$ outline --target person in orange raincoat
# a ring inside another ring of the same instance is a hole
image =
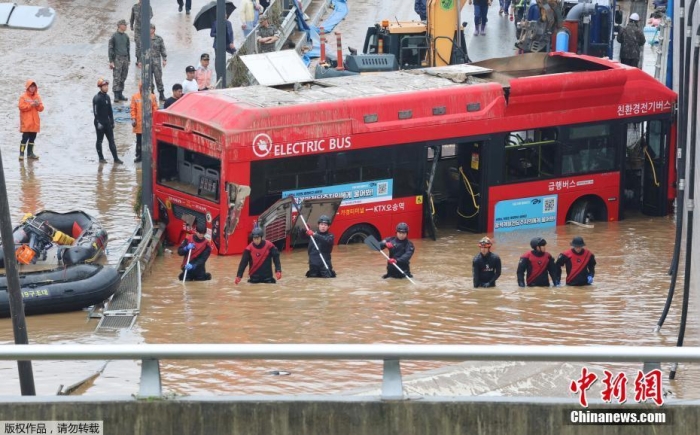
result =
[[[139,88],[138,92],[132,95],[130,108],[133,131],[136,135],[136,155],[134,160],[135,164],[141,162],[142,140],[142,116],[143,110],[141,92],[141,83],[139,83]],[[155,95],[151,93],[150,95],[151,99],[151,103],[152,115],[158,108],[158,106]]]
[[[25,92],[20,96],[18,105],[20,113],[20,131],[22,135],[20,150],[19,160],[24,160],[25,146],[27,150],[27,157],[30,159],[36,159],[40,158],[33,153],[36,136],[40,130],[40,120],[39,113],[45,109],[41,98],[38,92],[38,88],[35,81],[30,79],[26,81],[25,88]]]

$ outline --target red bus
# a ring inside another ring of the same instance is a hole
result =
[[[288,246],[309,240],[292,228],[291,205],[277,202],[290,195],[322,207],[309,215],[337,211],[331,228],[340,244],[358,241],[371,234],[378,238],[393,234],[396,223],[407,222],[413,236],[435,236],[436,227],[482,232],[551,227],[571,222],[622,220],[629,209],[658,217],[669,214],[676,194],[675,181],[676,94],[640,70],[602,59],[568,53],[537,53],[470,64],[327,79],[286,89],[258,86],[189,93],[170,107],[154,114],[154,189],[156,218],[167,224],[167,239],[178,244],[194,220],[205,222],[218,254],[241,254],[258,219],[265,228],[267,238]]]

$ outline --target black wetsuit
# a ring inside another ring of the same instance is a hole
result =
[[[394,246],[389,251],[389,257],[396,259],[396,265],[405,272],[406,276],[413,278],[413,276],[410,271],[410,260],[414,252],[414,244],[406,238],[402,241],[395,237],[390,237],[380,242],[381,249],[386,248],[386,243],[390,243]],[[387,263],[387,272],[382,278],[404,278],[404,276],[395,266],[388,262]]]
[[[574,249],[570,249],[560,254],[555,263],[558,273],[557,281],[561,280],[561,267],[565,265],[567,274],[566,281],[566,285],[577,286],[581,286],[588,285],[588,276],[595,277],[595,268],[596,262],[594,254],[590,251],[584,248],[579,254]]]
[[[306,277],[313,278],[334,278],[337,274],[333,271],[333,267],[331,261],[331,253],[333,249],[334,241],[334,235],[326,231],[325,233],[317,232],[312,236],[316,242],[318,250],[311,239],[308,246],[309,266],[309,270],[306,274]],[[319,250],[328,267],[328,269],[324,266],[323,262],[319,254]]]
[[[518,285],[522,287],[526,286],[550,286],[548,275],[552,277],[552,280],[556,282],[558,279],[555,263],[553,257],[547,252],[543,252],[532,250],[522,255],[518,263],[517,274]],[[527,271],[527,280],[525,280],[525,274]]]
[[[488,252],[485,256],[480,253],[475,256],[473,260],[473,283],[475,288],[482,287],[494,287],[501,274],[501,259],[496,253]]]
[[[274,261],[275,272],[281,272],[281,267],[279,251],[271,242],[264,240],[258,244],[250,243],[244,250],[237,272],[237,277],[242,277],[246,267],[250,266],[249,273],[250,274],[249,283],[276,283],[273,273],[272,265]]]
[[[178,248],[178,255],[183,256],[183,262],[181,267],[182,271],[179,276],[179,280],[183,280],[184,272],[184,268],[187,263],[188,250],[184,248],[190,243],[194,243],[195,247],[190,256],[189,263],[193,265],[193,268],[187,272],[186,281],[194,280],[196,281],[211,280],[211,274],[206,272],[205,264],[211,253],[211,246],[206,238],[201,239],[196,235],[188,235]]]

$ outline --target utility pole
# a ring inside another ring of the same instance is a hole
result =
[[[9,302],[15,340],[15,344],[28,345],[28,334],[27,330],[17,262],[15,255],[14,241],[11,222],[2,157],[0,152],[0,234],[3,244],[4,262]],[[22,395],[36,395],[31,361],[17,361],[19,374],[20,386]]]
[[[151,13],[150,0],[141,0],[141,34],[133,36],[141,38],[141,52],[140,56],[141,66],[141,81],[142,85],[141,90],[142,112],[142,171],[141,175],[142,181],[142,206],[147,206],[152,213],[153,190],[152,185],[152,128],[151,87],[152,80],[151,73],[151,54],[150,50],[151,44],[150,32],[151,20]]]
[[[226,21],[226,0],[217,0],[216,15],[216,31],[215,64],[216,73],[220,84],[218,88],[225,88],[226,84],[226,44],[227,40],[226,35],[227,30]]]

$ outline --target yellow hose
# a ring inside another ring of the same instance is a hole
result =
[[[653,161],[648,151],[647,147],[644,147],[644,152],[648,159],[651,167],[654,180],[654,185],[659,188],[660,184],[659,182],[658,182]]]

